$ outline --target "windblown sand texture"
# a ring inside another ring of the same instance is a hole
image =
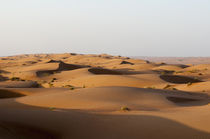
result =
[[[100,139],[210,139],[210,64],[189,65],[179,64],[166,64],[162,62],[155,63],[148,61],[104,54],[98,55],[86,55],[71,53],[63,54],[44,54],[22,55],[4,57],[0,57],[0,139]]]

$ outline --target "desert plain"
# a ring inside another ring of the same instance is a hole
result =
[[[210,139],[210,62],[206,64],[193,64],[188,60],[189,64],[169,64],[162,62],[156,62],[120,56],[114,56],[106,54],[97,55],[93,54],[85,54],[66,53],[62,54],[34,54],[0,57],[0,138],[3,139]]]

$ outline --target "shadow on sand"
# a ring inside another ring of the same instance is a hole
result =
[[[63,138],[68,139],[130,139],[194,139],[210,139],[210,133],[205,132],[194,129],[185,125],[172,120],[155,116],[141,115],[107,115],[93,114],[84,112],[80,112],[73,110],[63,110],[61,109],[53,110],[41,108],[36,108],[18,103],[13,101],[15,108],[6,108],[6,106],[0,110],[0,137],[4,137],[4,139],[11,139],[15,138],[28,139],[28,138],[33,139]],[[0,104],[0,106],[4,104]]]

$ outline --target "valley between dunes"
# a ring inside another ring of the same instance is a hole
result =
[[[203,64],[193,65],[157,63],[148,61],[119,56],[113,56],[105,54],[97,55],[87,55],[71,53],[63,54],[37,54],[0,57],[0,139],[95,139],[210,139],[210,64]]]

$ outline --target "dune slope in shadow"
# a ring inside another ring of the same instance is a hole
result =
[[[26,135],[31,135],[30,139],[34,139],[39,135],[41,139],[45,137],[69,139],[67,138],[80,139],[86,138],[89,139],[105,139],[110,138],[119,139],[137,139],[142,138],[147,139],[175,139],[179,138],[190,139],[197,138],[208,139],[210,138],[210,134],[206,132],[200,131],[189,127],[185,125],[169,119],[156,116],[140,115],[107,115],[93,114],[81,112],[78,112],[70,110],[62,112],[63,111],[52,111],[40,109],[41,110],[9,110],[3,109],[1,112],[1,116],[0,123],[4,122],[6,127],[14,132],[16,136],[23,139],[27,139],[29,137]],[[1,132],[2,125],[0,125],[0,133],[5,134],[5,132]],[[32,135],[37,132],[42,134],[36,134],[36,136]],[[16,116],[14,119],[14,113]],[[8,137],[7,139],[12,139]],[[24,129],[27,128],[27,130]]]
[[[9,98],[13,98],[25,96],[24,94],[20,94],[20,93],[8,90],[2,89],[0,89],[0,99]]]
[[[173,75],[160,75],[160,78],[164,80],[165,81],[172,83],[181,84],[188,83],[192,83],[203,82],[200,80],[189,77],[185,76]]]
[[[39,78],[40,77],[47,75],[53,74],[57,72],[65,71],[78,69],[88,67],[90,66],[77,65],[75,64],[67,64],[61,61],[52,61],[54,62],[50,61],[50,63],[59,63],[59,65],[57,69],[55,70],[47,70],[37,71],[36,74]]]

